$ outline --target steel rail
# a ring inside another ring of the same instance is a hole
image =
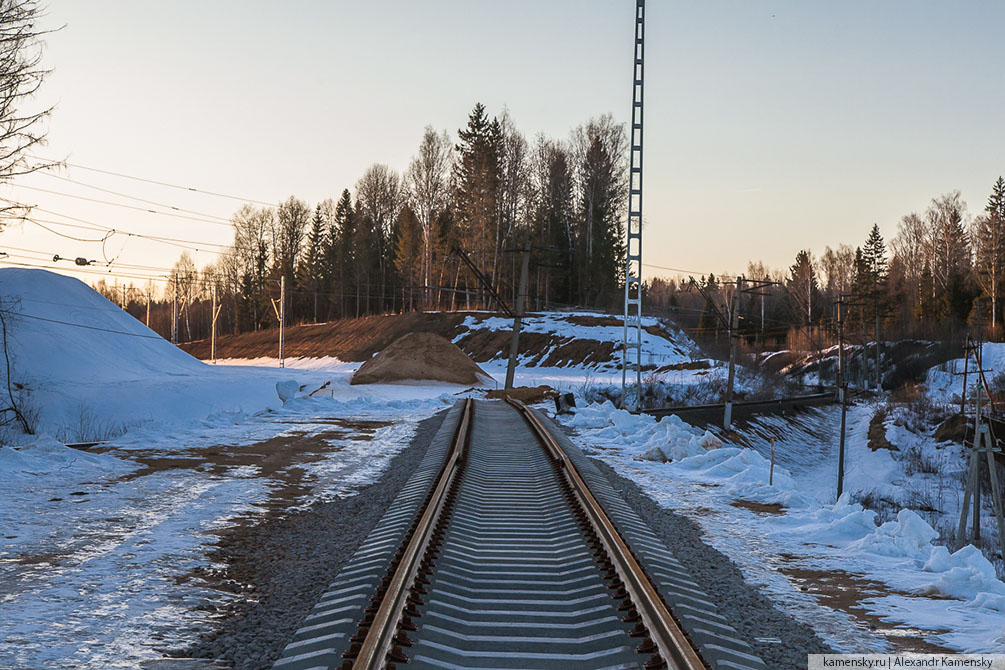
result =
[[[641,566],[607,514],[592,493],[575,466],[537,416],[521,401],[510,397],[506,400],[521,413],[546,450],[557,463],[595,531],[603,544],[615,568],[661,656],[673,670],[707,670],[707,667],[692,645]]]
[[[410,590],[413,585],[423,557],[444,507],[448,492],[456,476],[470,432],[473,404],[472,399],[466,399],[462,415],[452,442],[449,455],[432,494],[406,547],[352,666],[353,670],[381,670],[386,666],[388,653],[392,650]]]

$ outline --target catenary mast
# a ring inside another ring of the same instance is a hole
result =
[[[636,0],[636,12],[633,63],[633,98],[630,129],[631,139],[629,195],[625,275],[624,334],[622,354],[622,407],[634,411],[640,408],[641,401],[642,295],[642,222],[643,104],[643,73],[645,0]],[[634,390],[630,389],[632,381],[629,376],[629,370],[634,372]]]

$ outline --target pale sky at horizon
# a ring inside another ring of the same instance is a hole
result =
[[[352,186],[368,165],[379,162],[403,172],[427,124],[455,136],[476,101],[497,115],[505,105],[529,140],[539,133],[562,138],[590,117],[606,113],[627,122],[631,95],[632,0],[471,2],[197,2],[49,1],[47,24],[66,28],[48,37],[44,63],[53,70],[38,101],[57,105],[49,124],[49,145],[40,156],[275,203],[293,194],[313,204]],[[959,188],[973,216],[981,211],[995,179],[1005,172],[1005,82],[1003,78],[1005,3],[994,0],[959,2],[832,2],[724,0],[668,3],[650,0],[647,7],[645,194],[645,262],[715,274],[743,272],[749,259],[787,268],[799,249],[862,243],[874,222],[889,241],[902,214],[924,210],[931,198]],[[100,205],[16,187],[3,187],[1,195],[114,228],[208,242],[229,243],[228,228]],[[61,174],[87,184],[226,218],[241,204],[72,169]],[[0,250],[17,248],[102,259],[101,244],[66,240],[25,223],[0,232]],[[169,268],[182,249],[114,237],[104,252],[121,263]],[[15,183],[102,199],[131,201],[35,174]],[[86,238],[87,231],[59,230]],[[647,267],[646,276],[668,273]],[[214,257],[200,252],[199,265]]]

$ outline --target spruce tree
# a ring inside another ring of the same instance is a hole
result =
[[[467,127],[458,131],[459,143],[456,148],[458,158],[454,170],[456,218],[461,244],[479,268],[489,274],[494,246],[494,233],[499,216],[498,205],[499,186],[501,174],[500,166],[501,128],[496,119],[488,120],[483,104],[477,103],[469,116]]]
[[[888,263],[885,245],[877,224],[874,224],[866,241],[861,251],[863,265],[865,285],[869,291],[880,291],[887,277]]]
[[[326,227],[321,205],[317,204],[311,226],[297,270],[297,290],[310,294],[313,299],[312,304],[313,321],[316,323],[318,319],[318,294],[323,266],[323,247],[326,236]]]
[[[985,306],[989,308],[993,333],[998,321],[998,304],[1000,300],[1003,269],[1005,265],[1005,181],[1000,176],[994,184],[983,215],[976,219],[972,227],[972,239],[974,247],[974,258],[976,277],[984,294],[989,299]]]
[[[336,205],[334,219],[329,230],[328,250],[330,281],[330,290],[336,294],[339,306],[339,318],[345,318],[349,312],[347,308],[349,296],[354,293],[358,296],[358,286],[356,279],[354,246],[355,234],[355,214],[349,190],[345,188]]]

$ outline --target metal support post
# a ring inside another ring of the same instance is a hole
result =
[[[843,492],[843,480],[844,476],[846,424],[847,404],[846,400],[847,386],[845,379],[843,346],[844,348],[843,315],[843,301],[838,301],[838,310],[839,347],[838,352],[838,394],[841,416],[840,421],[839,454],[837,488],[837,497],[840,498]]]
[[[631,411],[637,411],[641,404],[642,292],[642,268],[643,118],[644,29],[645,0],[637,0],[633,56],[633,98],[630,129],[629,197],[625,272],[624,329],[622,352],[622,383],[621,406]],[[630,394],[628,374],[629,368],[635,371],[635,392]]]

